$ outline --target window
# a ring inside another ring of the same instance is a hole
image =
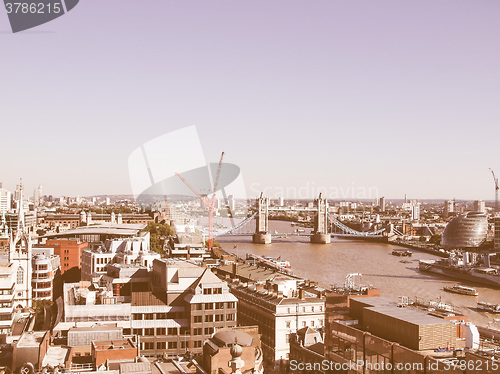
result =
[[[176,328],[168,328],[168,335],[178,335],[178,329]]]
[[[207,329],[206,327],[204,331],[205,335],[209,335],[212,334],[213,330],[213,328],[212,327],[208,327]]]
[[[205,322],[213,322],[213,315],[205,315]]]
[[[302,323],[302,327],[306,327],[306,321],[303,321]]]
[[[196,328],[194,329],[193,330],[193,335],[202,335],[202,328]]]
[[[142,314],[134,314],[136,313],[132,314],[133,320],[142,320]]]
[[[305,314],[306,311],[306,307],[302,307],[302,310]]]
[[[315,310],[314,306],[312,306],[311,309],[312,312],[316,311]]]
[[[133,333],[134,335],[138,335],[141,336],[142,334],[142,329],[133,329]]]
[[[212,294],[212,289],[210,288],[204,288],[203,290],[203,294]]]
[[[157,313],[156,316],[157,321],[159,319],[166,319],[166,313]]]
[[[187,348],[188,346],[186,341],[181,341],[181,348]]]
[[[201,323],[202,321],[202,316],[194,316],[193,319],[193,323]]]
[[[226,317],[226,321],[234,321],[235,319],[235,315],[233,314],[227,314]]]
[[[205,303],[205,310],[212,310],[213,308],[213,303]]]
[[[22,267],[19,267],[17,271],[17,284],[23,284],[24,282],[24,271]]]
[[[144,349],[147,350],[153,350],[154,348],[154,342],[144,342]]]
[[[219,314],[215,315],[215,320],[216,322],[223,321],[224,319],[224,315],[222,314]]]
[[[290,321],[286,321],[286,328],[290,328],[291,326],[291,322]]]
[[[311,327],[314,327],[315,326],[315,322],[313,321],[311,321]]]
[[[289,343],[290,341],[290,334],[286,334],[286,343]]]
[[[202,304],[193,304],[193,310],[202,310]]]
[[[222,294],[222,288],[220,287],[216,288],[213,289],[213,294]]]
[[[322,326],[324,325],[324,320],[322,319],[319,320],[319,325]]]
[[[157,349],[160,350],[166,349],[166,342],[157,342]]]
[[[219,303],[215,303],[215,309],[224,309],[224,303],[222,302],[217,302]]]
[[[150,336],[156,335],[154,333],[154,328],[146,328],[145,331],[145,335]]]
[[[156,334],[159,335],[166,335],[166,328],[157,328],[157,330]]]
[[[228,302],[227,304],[227,308],[235,308],[235,302]]]
[[[144,319],[147,320],[153,320],[154,316],[154,314],[152,313],[148,313],[144,314]]]
[[[201,347],[202,341],[200,340],[198,341],[194,341],[193,344],[194,342],[193,346],[194,348],[198,348]]]
[[[168,342],[168,349],[176,349],[177,347],[177,342]]]

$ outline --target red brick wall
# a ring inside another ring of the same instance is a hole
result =
[[[93,356],[94,362],[97,368],[102,364],[105,364],[107,360],[130,359],[134,359],[138,356],[138,352],[137,348],[128,348],[120,349],[116,348],[118,349],[94,350],[93,351]]]
[[[80,244],[77,240],[57,239],[52,240],[47,240],[45,247],[54,248],[54,253],[59,255],[61,263],[61,274],[70,269],[74,267],[81,268],[81,255],[82,251],[88,247],[88,242],[80,242]]]

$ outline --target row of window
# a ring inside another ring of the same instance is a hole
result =
[[[168,313],[133,313],[132,315],[132,319],[135,320],[158,320],[173,319],[182,318],[186,315],[185,314],[181,312],[172,312]]]
[[[213,333],[214,332],[214,328],[212,327],[208,327],[204,329],[200,328],[194,328],[193,331],[193,335],[195,336],[202,335],[203,331],[205,335],[209,335]]]
[[[187,341],[181,341],[179,346],[177,342],[143,342],[141,343],[142,347],[142,350],[155,350],[176,349],[180,346],[181,349],[184,349],[189,348],[189,342]],[[193,348],[199,348],[202,346],[202,342],[203,341],[199,340],[193,342]]]
[[[225,302],[227,303],[221,302],[216,302],[218,303],[193,304],[193,310],[209,310],[220,309],[224,309],[224,304],[226,304],[226,308],[231,309],[231,308],[235,308],[235,302]]]
[[[33,292],[33,297],[36,298],[44,298],[51,297],[51,291],[44,291],[42,292]]]
[[[35,289],[51,288],[52,286],[52,282],[48,281],[50,282],[32,282],[32,287]]]
[[[143,329],[133,329],[133,334],[141,336],[164,336],[168,334],[169,335],[178,335],[178,329],[176,328],[147,328]]]
[[[319,319],[318,322],[317,326],[314,320],[310,321],[310,326],[312,327],[319,327],[323,326],[324,321],[323,319]],[[286,321],[286,328],[291,328],[291,321]],[[302,327],[306,327],[307,325],[307,321],[302,321]]]
[[[316,308],[315,306],[308,307],[304,306],[300,308],[300,310],[295,309],[297,308],[287,308],[287,312],[288,314],[293,313],[298,313],[296,312],[301,311],[304,313],[309,312],[313,312],[317,311],[322,312],[324,308],[320,304],[320,306]]]
[[[204,317],[205,322],[219,322],[224,321],[224,314],[217,314],[213,315],[205,315],[205,319]],[[193,323],[199,323],[203,322],[203,316],[193,316]],[[234,321],[235,319],[235,314],[231,313],[226,315],[226,321]]]
[[[219,287],[215,288],[204,288],[203,290],[203,294],[207,295],[208,294],[222,294],[222,287]]]

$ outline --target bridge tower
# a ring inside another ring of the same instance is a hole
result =
[[[253,243],[260,244],[267,244],[271,243],[271,234],[269,233],[268,222],[269,202],[269,198],[265,198],[262,192],[259,197],[256,201],[257,203],[256,229],[256,231],[253,235]]]
[[[327,200],[322,198],[322,194],[321,192],[318,198],[314,200],[314,204],[317,209],[315,213],[314,224],[314,230],[311,236],[311,242],[321,244],[327,244],[331,243],[331,236],[328,232],[328,204]]]

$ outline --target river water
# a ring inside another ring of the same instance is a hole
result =
[[[277,257],[290,261],[294,275],[319,282],[321,286],[328,288],[333,284],[343,285],[346,275],[350,273],[362,273],[362,284],[370,284],[381,290],[382,297],[396,301],[402,296],[407,296],[412,300],[416,298],[442,302],[453,305],[461,312],[469,317],[470,321],[485,326],[489,323],[492,328],[500,329],[500,323],[492,320],[500,316],[476,310],[476,301],[485,301],[500,305],[500,291],[479,285],[427,273],[423,273],[418,270],[419,259],[435,259],[439,257],[412,249],[413,257],[399,257],[391,255],[392,250],[402,248],[392,244],[346,239],[333,239],[331,244],[311,244],[308,237],[291,236],[273,239],[273,244],[252,244],[250,236],[240,237],[225,236],[216,238],[227,252],[233,252],[244,258],[247,253]],[[478,289],[479,297],[474,297],[454,294],[443,291],[443,287],[459,283]],[[293,233],[296,228],[287,222],[269,221],[270,232]],[[401,263],[402,259],[412,261],[409,263]]]

